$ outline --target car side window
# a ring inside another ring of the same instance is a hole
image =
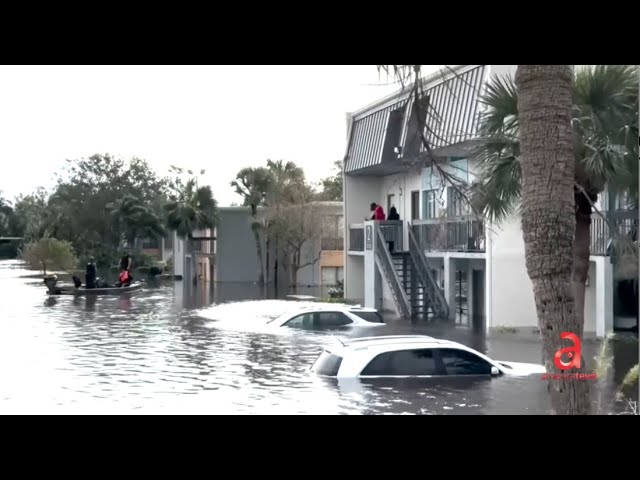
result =
[[[313,329],[313,313],[306,313],[297,316],[293,318],[286,322],[283,326],[292,328],[307,329]]]
[[[405,350],[382,353],[375,357],[362,371],[361,376],[426,376],[439,374],[433,351],[430,349],[417,349],[413,350]]]
[[[316,314],[317,315],[316,322],[316,326],[321,328],[332,327],[337,327],[347,325],[353,323],[347,316],[340,312],[321,312]]]
[[[483,359],[472,353],[464,350],[450,349],[440,349],[439,353],[447,375],[491,375],[491,364]]]

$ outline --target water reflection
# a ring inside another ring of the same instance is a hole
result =
[[[174,413],[231,413],[464,414],[493,413],[512,414],[547,413],[549,409],[545,383],[536,378],[375,380],[346,382],[309,376],[308,369],[333,334],[342,337],[411,333],[422,333],[458,340],[497,359],[539,363],[541,354],[537,337],[490,336],[444,323],[431,324],[402,322],[390,317],[385,327],[321,332],[283,330],[280,335],[252,328],[252,318],[272,316],[287,305],[280,300],[263,301],[265,292],[255,286],[227,285],[207,289],[186,287],[180,282],[160,282],[127,296],[47,297],[41,284],[20,276],[27,273],[14,263],[0,261],[0,288],[3,311],[0,322],[0,364],[13,367],[0,369],[0,410],[7,412],[55,412],[136,411]],[[612,391],[638,356],[637,337],[627,336],[615,341],[612,373],[607,387]],[[585,357],[592,357],[598,352],[598,342],[584,342]],[[259,302],[232,303],[233,299],[257,299]],[[225,304],[209,307],[211,301]]]

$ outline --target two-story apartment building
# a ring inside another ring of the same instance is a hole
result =
[[[394,310],[403,317],[429,316],[444,317],[457,324],[487,329],[504,326],[531,330],[538,326],[531,284],[526,271],[523,240],[518,217],[514,217],[498,225],[472,214],[461,190],[473,181],[476,167],[469,154],[477,136],[483,106],[479,98],[489,76],[515,73],[516,65],[462,65],[424,78],[423,95],[417,108],[407,88],[348,115],[347,149],[344,161],[344,204],[346,249],[345,256],[345,297],[364,302],[367,306]],[[585,312],[585,331],[602,336],[613,329],[615,289],[613,267],[607,246],[610,237],[607,227],[596,219],[592,228],[592,251]],[[373,202],[381,204],[386,212],[395,205],[401,222],[370,222],[369,204]],[[418,127],[427,124],[424,132],[432,151],[425,151]],[[606,198],[600,202],[604,210],[614,205]]]

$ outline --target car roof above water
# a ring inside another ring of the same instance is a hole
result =
[[[362,307],[358,305],[335,304],[331,303],[318,303],[311,305],[302,305],[292,308],[290,312],[301,313],[308,311],[347,311],[355,313],[357,312],[370,313],[377,313],[378,311],[372,308]]]
[[[338,340],[337,348],[330,348],[331,351],[337,353],[338,350],[344,350],[348,351],[361,350],[376,348],[388,349],[388,347],[397,347],[401,349],[405,347],[417,346],[422,347],[451,346],[457,347],[462,345],[454,342],[423,335],[385,335],[381,336],[364,337],[345,340]]]

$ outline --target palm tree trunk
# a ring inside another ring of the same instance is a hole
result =
[[[291,285],[292,291],[295,295],[297,292],[297,276],[299,267],[298,266],[297,262],[292,265],[291,270]]]
[[[591,231],[591,216],[592,210],[590,201],[582,191],[576,191],[575,196],[576,207],[575,212],[576,223],[573,252],[573,267],[572,278],[574,291],[576,316],[579,324],[584,325],[586,286],[589,270]]]
[[[572,280],[574,235],[576,231],[574,188],[575,163],[573,153],[571,120],[572,102],[571,86],[572,70],[571,65],[519,65],[516,75],[520,129],[522,176],[522,223],[527,271],[532,283],[539,325],[543,341],[543,357],[547,371],[553,373],[576,373],[571,371],[560,372],[556,369],[553,360],[556,351],[565,346],[560,337],[561,332],[571,332],[582,338],[583,324],[576,313]],[[557,414],[587,414],[591,411],[587,381],[563,380],[549,380],[551,404]]]
[[[266,252],[266,258],[265,279],[265,283],[269,285],[270,277],[270,242],[269,237],[267,234],[265,242]]]
[[[262,249],[261,241],[258,222],[254,220],[252,228],[256,245],[257,259],[258,264],[257,269],[258,281],[260,285],[264,284],[264,271]]]

